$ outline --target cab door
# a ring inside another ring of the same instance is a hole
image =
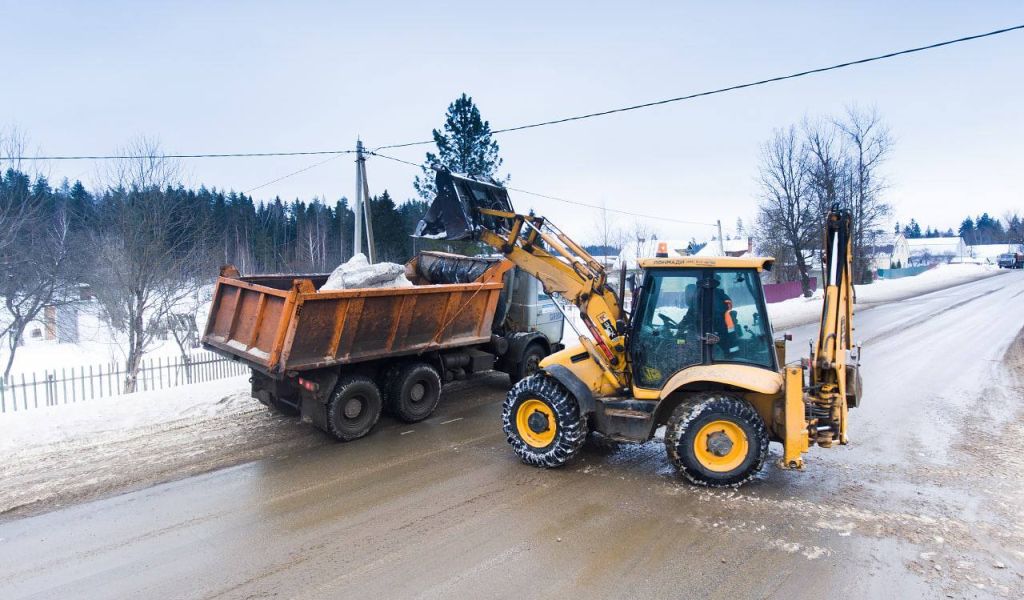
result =
[[[702,284],[706,275],[704,269],[650,269],[645,274],[639,302],[633,318],[633,331],[629,348],[633,369],[635,387],[658,390],[668,378],[681,369],[705,362],[708,358],[703,334],[706,318],[707,283]]]

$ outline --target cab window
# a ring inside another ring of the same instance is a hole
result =
[[[717,270],[714,275],[711,292],[711,330],[718,339],[712,346],[712,361],[737,362],[771,368],[775,367],[775,357],[770,328],[764,305],[760,279],[754,270]]]
[[[683,368],[703,362],[703,348],[700,337],[701,331],[703,296],[700,285],[701,271],[697,269],[658,270],[647,273],[637,315],[634,321],[634,335],[630,346],[637,386],[656,390],[673,374]]]

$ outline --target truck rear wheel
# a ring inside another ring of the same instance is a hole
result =
[[[350,441],[364,436],[372,429],[380,417],[382,406],[380,390],[372,380],[364,376],[351,375],[342,377],[338,382],[327,403],[327,432],[339,441]]]
[[[427,363],[415,362],[403,366],[394,376],[389,378],[388,401],[389,412],[403,421],[410,423],[422,421],[431,415],[439,402],[441,391],[441,379],[436,369]]]
[[[760,470],[767,457],[768,439],[766,428],[760,416],[750,404],[741,399],[726,394],[711,393],[699,395],[677,407],[666,426],[665,445],[670,460],[688,480],[696,484],[714,487],[737,486],[747,481]]]
[[[539,370],[539,362],[548,355],[539,343],[534,342],[529,344],[524,350],[522,355],[510,374],[510,382],[514,384],[535,373]]]
[[[586,438],[587,430],[585,421],[581,416],[577,401],[560,383],[543,373],[537,373],[519,381],[509,392],[503,407],[503,428],[510,445],[524,463],[534,466],[548,468],[561,466],[578,454]]]

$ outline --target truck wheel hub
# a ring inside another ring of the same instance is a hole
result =
[[[549,423],[546,415],[545,415],[539,411],[534,411],[528,418],[527,422],[530,430],[536,433],[543,433],[549,429]]]
[[[418,382],[411,387],[409,395],[412,402],[417,403],[422,401],[426,394],[426,388],[422,383]]]
[[[707,448],[709,452],[716,456],[721,457],[727,456],[731,451],[733,447],[733,443],[729,436],[721,431],[709,434],[707,441]]]
[[[351,398],[345,404],[343,412],[345,417],[349,419],[353,419],[359,416],[362,411],[363,404],[361,398]]]

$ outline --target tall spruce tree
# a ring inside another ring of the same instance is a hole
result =
[[[470,97],[464,93],[448,106],[442,131],[435,129],[431,132],[438,153],[430,152],[426,153],[422,176],[417,176],[414,181],[414,186],[420,196],[427,201],[433,200],[435,194],[433,166],[441,166],[455,172],[483,179],[490,178],[503,183],[508,181],[508,176],[501,177],[497,174],[503,162],[499,155],[499,145],[493,140],[489,123],[482,119],[479,109]]]

